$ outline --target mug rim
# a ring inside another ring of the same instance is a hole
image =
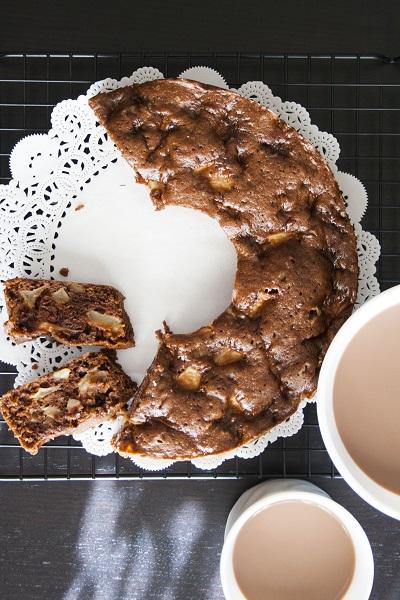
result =
[[[241,530],[248,520],[261,511],[275,504],[287,501],[306,501],[329,511],[347,531],[353,546],[355,558],[353,577],[344,597],[349,600],[368,599],[372,589],[374,574],[374,562],[371,547],[367,535],[355,517],[346,509],[332,499],[321,489],[322,494],[313,491],[295,490],[287,491],[276,491],[259,499],[243,510],[231,527],[225,538],[221,555],[220,568],[221,581],[224,594],[227,600],[246,600],[246,596],[242,592],[236,579],[233,567],[233,552],[237,538]]]
[[[376,482],[363,471],[354,460],[341,439],[334,414],[334,386],[337,370],[344,353],[353,339],[364,326],[386,310],[400,304],[400,285],[389,289],[369,300],[354,313],[344,324],[338,332],[329,347],[322,364],[318,382],[317,395],[317,411],[320,430],[326,448],[334,464],[350,487],[364,500],[378,510],[400,521],[400,496]]]

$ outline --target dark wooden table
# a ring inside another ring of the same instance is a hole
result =
[[[241,493],[254,482],[228,481],[127,481],[96,482],[2,483],[0,489],[0,595],[2,600],[223,600],[219,577],[219,561],[226,519],[230,508]],[[372,600],[398,600],[400,596],[400,523],[380,514],[358,498],[342,480],[318,482],[318,484],[357,517],[371,541],[375,560],[375,579]]]
[[[164,481],[0,482],[0,599],[6,600],[218,600],[223,598],[219,578],[219,560],[226,518],[231,507],[240,494],[256,481],[176,481]],[[398,3],[386,0],[382,2],[338,0],[329,4],[315,0],[276,2],[233,0],[186,2],[181,1],[130,3],[124,1],[84,3],[73,0],[63,3],[2,0],[0,19],[0,52],[171,51],[239,51],[355,53],[381,54],[393,59],[400,55]],[[340,479],[319,479],[316,483],[352,512],[365,529],[372,545],[375,559],[375,579],[372,600],[398,600],[400,596],[400,524],[369,507]]]

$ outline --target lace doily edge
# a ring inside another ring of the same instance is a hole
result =
[[[261,89],[260,94],[264,92],[277,108],[276,112],[281,118],[285,118],[285,109],[296,118],[304,118],[305,122],[302,126],[310,127],[311,133],[311,138],[315,141],[317,138],[322,145],[327,140],[333,144],[333,155],[337,155],[332,164],[332,157],[328,162],[333,171],[335,176],[339,173],[335,164],[339,153],[339,146],[336,139],[331,134],[319,130],[316,126],[312,124],[307,110],[299,104],[288,101],[284,102],[278,97],[273,95],[269,87],[263,82],[248,82],[242,86],[236,91],[245,95],[244,91],[258,85]],[[72,100],[66,100],[59,104],[67,103],[82,102],[87,104],[87,100],[92,94],[109,89],[115,89],[113,86],[121,87],[129,84],[142,77],[146,80],[164,77],[161,72],[152,68],[145,67],[136,71],[128,78],[124,78],[119,81],[108,79],[98,82],[92,85],[85,96],[80,96],[76,101]],[[246,454],[249,458],[258,454],[271,442],[278,437],[282,437],[285,435],[282,431],[275,434],[272,430],[265,435],[267,440],[262,440],[263,436],[256,441],[251,443],[257,445],[257,452],[245,446],[238,449],[228,455],[218,455],[218,464],[229,458],[240,455],[242,450]],[[375,265],[368,264],[367,260],[365,266],[373,290],[379,289],[379,285],[375,276]],[[201,461],[211,461],[207,458],[203,458],[192,461],[198,468],[213,468],[218,465],[208,466],[201,465]],[[40,134],[53,140],[57,135],[57,129],[51,129],[48,134]],[[26,361],[17,363],[6,361],[10,364],[17,364],[18,370],[28,368]],[[355,223],[356,228],[359,225],[360,231],[364,232],[360,225],[360,221],[365,210],[367,201],[360,216]],[[18,179],[14,179],[8,185],[17,188],[22,184]],[[361,181],[350,174],[344,174],[352,178],[363,188],[366,197],[365,189]],[[296,415],[299,416],[301,411],[301,421],[303,416],[303,407],[297,410],[291,418],[295,419]],[[293,435],[301,426],[301,422],[296,430],[294,426],[286,435]],[[212,71],[223,79],[219,73],[206,67],[200,67],[196,70],[207,69],[208,73]],[[296,128],[294,123],[288,118],[288,122]],[[304,135],[301,126],[298,130]],[[270,106],[259,100],[262,103],[273,110]],[[149,465],[142,467],[149,469]],[[379,241],[375,238],[377,245]],[[374,237],[369,232],[365,232]],[[277,429],[283,424],[279,424]],[[18,147],[18,143],[14,149]]]

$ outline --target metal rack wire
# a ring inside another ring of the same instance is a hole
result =
[[[155,54],[151,53],[119,54],[13,54],[0,55],[0,185],[7,183],[10,177],[8,162],[11,149],[17,141],[27,134],[46,132],[49,128],[52,107],[61,100],[84,93],[91,82],[107,77],[120,78],[141,66],[150,65],[158,68],[167,76],[173,76],[193,65],[207,65],[220,71],[232,87],[250,80],[263,80],[270,85],[274,93],[285,99],[296,101],[308,108],[313,122],[336,136],[341,146],[340,170],[355,174],[363,181],[369,195],[369,206],[363,222],[364,227],[377,235],[382,245],[382,254],[378,267],[378,276],[383,290],[400,282],[400,63],[382,56],[338,55],[287,55],[222,53],[198,54]],[[161,472],[144,472],[128,460],[115,455],[96,457],[89,455],[71,438],[61,438],[49,444],[33,458],[21,450],[4,422],[0,420],[0,480],[45,479],[142,478],[198,478],[339,477],[324,447],[319,430],[314,405],[306,408],[304,428],[292,438],[278,440],[255,459],[231,459],[209,473],[197,469],[189,463],[179,463]],[[13,368],[0,363],[0,394],[13,386],[15,372]]]

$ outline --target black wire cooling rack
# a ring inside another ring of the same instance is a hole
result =
[[[363,182],[369,195],[369,206],[363,221],[363,227],[378,236],[383,252],[377,269],[382,290],[400,282],[400,63],[395,59],[379,56],[234,54],[230,53],[206,54],[158,54],[152,53],[118,54],[25,54],[11,53],[0,56],[0,185],[9,181],[9,154],[15,143],[27,134],[45,132],[49,129],[51,108],[61,100],[83,94],[92,82],[106,77],[119,78],[142,66],[158,67],[166,76],[174,76],[190,66],[205,65],[219,70],[230,85],[235,87],[249,80],[262,80],[269,84],[275,95],[297,102],[308,108],[313,123],[336,136],[341,146],[340,169],[358,176]],[[318,427],[315,406],[310,405],[305,412],[305,423],[301,431],[291,438],[278,440],[255,459],[231,459],[213,471],[202,471],[187,463],[180,463],[160,472],[146,472],[134,466],[132,462],[115,455],[96,457],[89,455],[73,438],[60,438],[49,444],[33,457],[24,452],[18,445],[4,422],[0,420],[0,480],[114,478],[184,478],[301,477],[306,478],[339,477],[324,447]],[[0,393],[12,387],[16,370],[0,363]]]

